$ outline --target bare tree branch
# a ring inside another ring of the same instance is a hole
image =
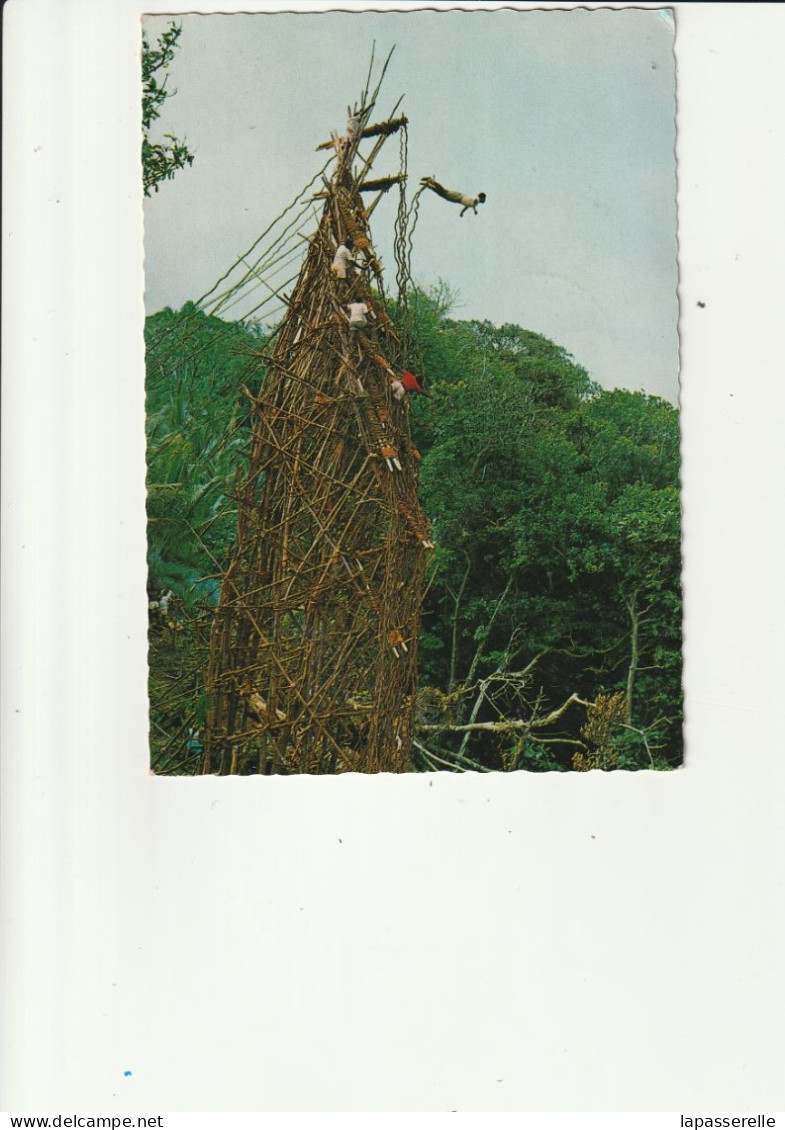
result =
[[[503,592],[496,604],[489,620],[487,624],[482,631],[478,647],[476,651],[466,678],[466,683],[471,683],[474,678],[485,645],[488,639],[499,611],[511,588],[513,579],[511,575]]]
[[[456,684],[458,626],[461,603],[471,569],[471,560],[468,555],[464,553],[467,565],[457,597],[449,590],[455,602],[453,616],[450,667],[450,671],[448,687],[449,692],[454,691]]]
[[[423,724],[418,727],[423,732],[445,733],[490,732],[499,733],[521,731],[527,732],[532,730],[544,728],[559,720],[571,705],[576,704],[586,707],[593,706],[591,702],[582,699],[576,694],[572,694],[563,704],[546,715],[539,716],[535,713],[529,720],[517,719],[504,720],[497,722],[477,722],[465,724]]]
[[[480,772],[490,772],[486,767],[459,755],[451,755],[455,760],[449,760],[435,754],[413,738],[412,743],[420,752],[423,757],[432,764],[436,762],[456,771],[464,771],[467,769]],[[419,727],[422,729],[428,727]]]
[[[639,729],[628,724],[622,723],[623,728],[632,731],[639,735],[642,739],[646,748],[650,763],[650,767],[654,770],[654,762],[652,754],[646,735],[645,731]]]

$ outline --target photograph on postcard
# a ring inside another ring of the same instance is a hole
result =
[[[674,24],[671,9],[349,12],[146,16],[142,22],[141,73],[145,231],[150,770],[162,775],[667,770],[682,764],[681,624]]]

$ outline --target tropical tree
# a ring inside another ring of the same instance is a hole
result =
[[[432,307],[420,321],[419,350],[431,381],[432,398],[416,405],[419,444],[424,453],[421,488],[436,529],[436,566],[425,609],[422,645],[423,731],[438,740],[440,756],[448,749],[492,768],[648,767],[679,763],[681,757],[678,454],[678,413],[668,403],[642,394],[601,390],[561,347],[519,327],[451,321]],[[592,762],[596,736],[612,727],[614,747]],[[600,720],[586,717],[599,695],[612,702]]]
[[[257,326],[228,322],[204,314],[189,302],[179,313],[166,309],[147,319],[147,452],[149,592],[154,600],[160,591],[172,590],[178,601],[191,610],[204,598],[213,598],[219,584],[215,579],[234,536],[235,514],[232,496],[243,446],[247,442],[249,403],[241,390],[249,371],[258,371],[262,332]]]
[[[249,439],[249,402],[242,389],[252,372],[257,381],[265,332],[258,325],[228,322],[207,315],[190,302],[177,312],[167,308],[146,319],[148,575],[152,768],[159,772],[192,771],[199,754],[198,733],[206,717],[207,703],[203,681],[211,616],[236,528],[234,493],[243,450]]]
[[[157,141],[150,141],[150,132],[153,124],[160,116],[162,107],[166,99],[174,95],[177,91],[167,89],[168,69],[174,56],[183,26],[172,23],[162,34],[155,47],[151,47],[145,32],[142,33],[142,79],[143,83],[142,114],[143,135],[142,150],[144,195],[149,196],[152,191],[158,192],[160,183],[173,178],[177,171],[193,164],[194,156],[185,143],[167,132]]]

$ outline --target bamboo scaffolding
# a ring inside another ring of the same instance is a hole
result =
[[[211,635],[207,688],[211,702],[202,767],[204,773],[401,772],[412,768],[412,738],[420,617],[431,528],[417,498],[418,465],[412,450],[410,404],[393,397],[390,372],[402,372],[408,361],[384,307],[383,280],[359,192],[406,182],[406,172],[362,184],[386,138],[406,127],[405,117],[367,125],[382,79],[354,115],[355,128],[319,148],[334,147],[331,175],[323,178],[321,216],[291,294],[278,294],[286,309],[273,354],[256,358],[264,374],[257,392],[243,388],[251,409],[252,433],[246,473],[237,495],[238,537],[224,577]],[[351,235],[357,260],[342,279],[331,271],[336,247]],[[359,331],[348,324],[347,303],[363,303],[378,316]],[[366,137],[376,141],[364,160],[357,148]],[[269,286],[257,267],[245,261],[251,276]]]

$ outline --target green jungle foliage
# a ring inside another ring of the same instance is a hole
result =
[[[682,761],[679,451],[678,411],[667,402],[641,393],[601,390],[561,347],[520,326],[450,319],[450,296],[443,290],[429,296],[416,295],[411,343],[412,361],[426,377],[430,396],[412,398],[414,438],[422,454],[421,493],[437,542],[422,621],[418,744],[428,753],[420,767],[551,770],[672,768]],[[245,383],[255,392],[263,374],[264,330],[252,325],[223,322],[188,306],[176,313],[166,309],[148,319],[149,596],[154,605],[166,591],[175,595],[151,612],[151,705],[153,768],[159,772],[192,772],[198,762],[198,736],[206,711],[203,678],[211,610],[234,534],[234,493],[249,432]],[[461,730],[467,724],[487,724],[486,729]]]
[[[207,707],[203,684],[211,611],[217,600],[221,574],[236,532],[233,496],[249,434],[248,402],[242,391],[244,381],[258,378],[264,336],[259,328],[207,316],[190,303],[176,314],[168,308],[146,319],[146,390],[148,553],[148,595],[151,607],[150,653],[151,744],[155,771],[180,772],[189,730],[203,727]],[[160,606],[161,596],[173,595]]]

